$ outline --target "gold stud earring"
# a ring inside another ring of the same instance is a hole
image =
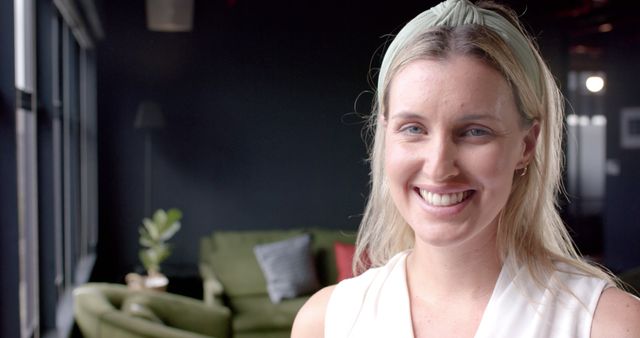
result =
[[[522,170],[522,172],[520,174],[521,177],[525,176],[527,174],[528,166],[525,166]]]

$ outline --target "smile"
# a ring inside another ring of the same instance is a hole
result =
[[[448,194],[440,194],[431,192],[424,189],[419,189],[419,192],[422,197],[429,205],[443,207],[452,206],[460,203],[468,198],[473,192],[472,190]]]

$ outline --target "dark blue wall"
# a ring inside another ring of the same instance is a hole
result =
[[[265,3],[241,0],[236,7],[228,8],[224,2],[196,2],[195,28],[192,33],[158,33],[145,30],[143,5],[112,1],[105,8],[106,39],[99,45],[100,242],[96,278],[120,278],[137,264],[137,229],[144,214],[144,131],[135,129],[133,123],[137,105],[143,99],[157,100],[162,106],[168,124],[164,129],[153,132],[153,189],[152,208],[180,207],[184,212],[183,228],[173,240],[175,251],[168,264],[196,267],[199,238],[216,230],[315,227],[356,229],[367,193],[368,172],[365,147],[361,137],[362,120],[352,114],[358,94],[370,88],[367,79],[371,57],[383,41],[380,36],[393,30],[403,20],[390,16],[383,20],[384,12],[342,7],[340,12],[334,6]],[[359,102],[359,111],[367,114],[371,95],[365,95]],[[376,20],[387,24],[370,24]]]
[[[616,271],[622,271],[633,267],[640,266],[640,193],[640,149],[622,149],[620,138],[620,112],[623,107],[640,107],[640,98],[637,81],[640,77],[640,41],[631,41],[627,43],[613,44],[608,48],[607,77],[607,94],[606,98],[607,116],[607,158],[618,160],[621,173],[617,176],[607,176],[606,185],[606,202],[604,236],[605,234],[605,254],[606,264]]]
[[[0,307],[2,314],[0,318],[0,337],[18,337],[20,331],[18,293],[18,246],[16,164],[15,104],[13,32],[13,1],[0,1],[0,159],[0,264],[1,268],[0,289]]]

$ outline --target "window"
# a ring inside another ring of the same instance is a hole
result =
[[[53,66],[53,105],[57,112],[52,118],[53,174],[53,202],[55,206],[55,255],[56,259],[55,280],[58,292],[58,308],[56,321],[60,332],[69,332],[73,321],[71,309],[72,289],[77,285],[88,281],[95,258],[95,249],[97,242],[97,125],[95,63],[93,51],[78,42],[86,39],[79,39],[69,24],[67,19],[57,13],[54,23]]]
[[[96,71],[95,55],[92,49],[95,34],[97,16],[92,14],[92,35],[86,25],[87,19],[78,13],[95,13],[92,1],[82,1],[82,12],[76,8],[76,1],[54,0],[55,7],[48,1],[14,0],[15,85],[17,96],[16,115],[16,155],[18,210],[20,338],[46,336],[68,336],[73,324],[72,291],[75,286],[88,281],[95,257],[95,249],[97,242],[98,205],[97,192],[97,136]],[[54,256],[54,267],[46,270],[38,258]],[[51,154],[49,159],[39,162],[39,152]],[[44,23],[47,33],[44,37],[37,29]],[[45,216],[44,211],[50,211],[53,216]]]
[[[37,147],[36,112],[36,98],[34,94],[35,80],[35,36],[34,28],[35,18],[34,3],[30,1],[15,1],[14,6],[15,74],[15,86],[17,95],[16,116],[17,189],[18,213],[19,291],[20,313],[20,337],[31,337],[38,334],[39,324],[38,226]]]
[[[567,116],[567,185],[568,191],[573,200],[570,206],[570,211],[577,216],[600,215],[604,207],[606,151],[606,118],[603,99],[605,74],[601,72],[585,71],[571,71],[569,75],[568,88],[568,97],[573,110]]]

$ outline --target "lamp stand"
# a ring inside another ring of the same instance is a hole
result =
[[[145,162],[144,174],[145,178],[144,185],[144,205],[145,215],[151,215],[151,207],[152,179],[151,175],[152,173],[151,164],[152,148],[151,135],[151,131],[147,130],[145,133]]]

